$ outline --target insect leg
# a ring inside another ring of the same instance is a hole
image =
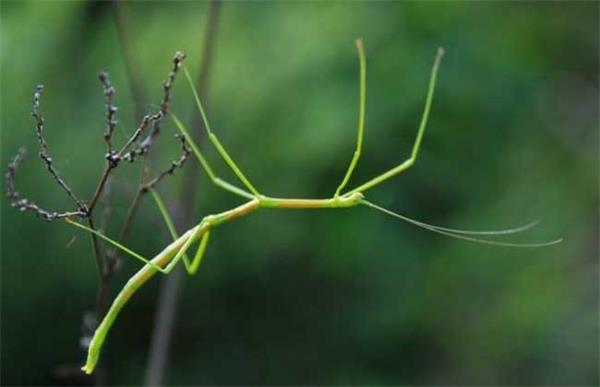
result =
[[[256,196],[259,196],[259,193],[249,181],[222,145],[216,135],[212,131],[204,109],[189,72],[185,66],[183,66],[184,72],[193,93],[198,109],[200,113],[209,139],[226,163],[250,192]]]
[[[366,94],[366,61],[364,51],[363,39],[357,39],[356,44],[359,61],[359,110],[358,131],[356,147],[352,158],[345,175],[342,181],[335,191],[334,197],[339,196],[340,192],[347,184],[357,164],[361,154],[363,134],[364,132],[365,114]]]
[[[172,113],[171,116],[179,130],[183,135],[200,163],[206,171],[209,177],[214,184],[219,187],[230,192],[248,199],[252,199],[256,196],[251,193],[217,177],[212,168],[202,153],[197,145],[196,145],[188,131],[180,120]]]
[[[437,54],[434,63],[431,73],[429,83],[427,95],[424,109],[420,124],[410,157],[399,165],[355,188],[348,192],[347,194],[351,194],[357,192],[363,192],[404,171],[413,165],[417,157],[425,130],[432,102],[439,65],[444,52],[442,48],[438,48]]]
[[[168,274],[165,270],[151,261],[134,251],[96,230],[90,228],[86,226],[72,220],[68,218],[64,218],[66,222],[74,226],[82,229],[95,235],[114,246],[128,254],[150,266],[156,270],[164,274]]]
[[[197,271],[208,242],[210,233],[210,229],[207,228],[207,230],[203,235],[196,253],[193,260],[190,262],[189,258],[185,252],[182,255],[182,259],[187,272],[192,276]],[[172,220],[167,211],[163,201],[159,194],[155,189],[151,189],[150,192],[173,239],[177,241],[178,237]]]

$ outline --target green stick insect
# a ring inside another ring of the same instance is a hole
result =
[[[523,247],[542,247],[561,242],[561,238],[549,242],[524,244],[504,242],[481,238],[481,237],[513,234],[524,231],[534,226],[536,222],[512,229],[491,231],[474,231],[460,230],[436,226],[421,222],[391,211],[366,200],[364,192],[410,168],[415,163],[422,142],[431,106],[439,66],[444,53],[443,49],[439,48],[431,71],[424,109],[410,157],[403,162],[353,189],[344,191],[361,156],[365,119],[366,83],[366,62],[362,38],[356,41],[359,61],[359,100],[358,131],[356,147],[345,175],[331,197],[322,199],[290,198],[278,198],[266,196],[260,193],[236,164],[212,130],[187,68],[183,67],[187,80],[190,85],[204,124],[208,138],[225,162],[233,171],[242,184],[244,189],[223,180],[217,176],[181,121],[172,114],[173,121],[192,149],[199,162],[215,185],[247,200],[238,206],[226,211],[206,216],[195,226],[178,236],[161,198],[155,190],[150,191],[165,221],[174,241],[151,259],[147,259],[103,234],[68,218],[68,223],[92,233],[143,262],[144,266],[130,278],[113,302],[101,323],[96,330],[89,346],[87,360],[82,370],[89,374],[93,372],[98,361],[102,346],[109,331],[119,313],[138,289],[156,273],[169,274],[181,260],[187,272],[192,276],[197,271],[207,247],[211,233],[217,226],[261,209],[330,209],[356,207],[360,205],[367,206],[422,228],[444,235],[469,241],[500,246]],[[199,239],[200,243],[191,261],[185,252]]]

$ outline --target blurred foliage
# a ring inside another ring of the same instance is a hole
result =
[[[254,3],[224,2],[206,100],[213,127],[258,189],[275,196],[330,196],[341,178],[355,143],[358,83],[354,38],[364,36],[368,61],[367,122],[364,153],[351,187],[403,160],[410,150],[424,101],[427,80],[437,45],[446,48],[429,126],[418,162],[407,173],[368,192],[373,201],[427,222],[461,228],[499,228],[542,218],[542,224],[521,239],[531,241],[563,236],[566,242],[554,247],[530,250],[477,245],[432,234],[363,208],[345,211],[261,212],[217,229],[198,275],[187,280],[181,298],[167,383],[172,384],[557,384],[598,384],[598,2],[340,2]],[[1,7],[1,88],[2,166],[6,166],[18,147],[25,144],[30,151],[17,179],[20,192],[47,207],[66,208],[71,205],[37,159],[30,107],[33,86],[41,82],[47,87],[41,103],[50,150],[60,170],[82,197],[90,197],[104,162],[102,91],[95,76],[102,70],[110,71],[116,89],[120,123],[116,138],[121,141],[137,124],[128,78],[110,2],[2,2]],[[23,385],[65,383],[64,370],[83,363],[84,353],[78,344],[82,315],[95,307],[96,271],[88,236],[60,222],[48,223],[14,210],[2,199],[2,383]],[[160,101],[161,83],[176,49],[187,51],[189,69],[198,69],[209,4],[188,2],[130,2],[122,4],[136,74],[144,81],[147,99],[140,103],[148,110]],[[156,277],[130,301],[109,335],[104,354],[108,382],[119,385],[142,383],[159,281]],[[128,244],[150,256],[169,240],[156,210],[146,201]],[[112,187],[111,236],[116,234],[135,188],[139,166],[122,166]],[[215,189],[201,173],[195,217],[228,208],[240,200]],[[150,162],[157,169],[177,153],[173,124],[168,124]],[[185,118],[192,114],[191,92],[180,78],[176,83],[173,110]],[[113,295],[139,265],[127,258],[112,282]],[[161,188],[172,206],[180,195],[181,172]],[[219,172],[229,176],[215,153],[204,144]]]

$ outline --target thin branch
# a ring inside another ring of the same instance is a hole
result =
[[[99,75],[99,79],[103,87],[104,94],[106,98],[107,122],[107,129],[104,135],[104,138],[107,144],[107,155],[110,155],[112,152],[112,136],[117,123],[115,119],[115,115],[117,111],[117,107],[113,105],[113,99],[115,92],[115,88],[111,85],[108,73],[106,72],[101,72]]]
[[[127,141],[118,152],[112,152],[107,155],[109,163],[104,171],[90,203],[91,209],[97,203],[111,169],[115,168],[122,160],[133,162],[137,156],[141,156],[145,158],[154,140],[159,134],[159,126],[161,121],[168,112],[169,103],[171,99],[173,83],[184,59],[185,55],[180,52],[176,52],[173,61],[173,66],[167,77],[167,80],[163,84],[164,93],[160,111],[153,115],[145,115],[142,119],[138,127]],[[149,189],[144,182],[144,171],[142,166],[142,173],[140,185],[129,208],[125,221],[118,240],[123,241],[128,234],[131,227],[142,197],[145,192]],[[173,173],[175,168],[181,167],[186,160],[190,150],[185,143],[185,140],[181,140],[183,153],[181,157],[172,163],[171,167],[164,172],[158,175],[151,183],[150,187],[156,185],[165,175]],[[125,153],[140,137],[151,122],[154,126],[154,130],[144,141],[141,146]],[[115,260],[117,255],[116,250],[112,249],[107,251],[107,255],[110,259]]]
[[[173,64],[163,85],[163,98],[158,112],[144,116],[133,134],[117,152],[113,145],[113,136],[117,123],[116,117],[117,109],[114,103],[115,90],[110,81],[108,73],[102,72],[99,76],[105,98],[106,128],[103,136],[106,144],[106,157],[107,163],[100,177],[93,194],[87,205],[81,201],[55,167],[48,151],[48,146],[43,134],[44,128],[44,119],[40,111],[40,98],[44,86],[38,85],[34,91],[32,114],[35,120],[35,132],[39,147],[39,155],[53,179],[67,194],[77,207],[76,211],[50,211],[42,208],[35,203],[21,196],[16,187],[16,176],[18,167],[25,155],[25,149],[21,148],[9,165],[5,175],[6,194],[12,206],[22,211],[31,211],[41,218],[49,221],[64,218],[78,217],[87,219],[90,230],[97,231],[93,216],[95,208],[101,197],[104,197],[104,211],[101,217],[101,228],[107,228],[109,210],[107,195],[112,170],[116,168],[122,160],[133,162],[136,156],[141,156],[144,164],[149,150],[160,133],[161,122],[168,113],[173,84],[185,55],[177,51],[173,59]],[[107,248],[104,252],[100,241],[94,232],[91,239],[99,278],[99,283],[96,304],[96,321],[100,321],[104,315],[107,307],[108,282],[117,265],[116,252]],[[184,165],[191,151],[183,137],[178,137],[181,144],[181,155],[164,170],[160,172],[151,180],[145,183],[145,172],[143,167],[139,186],[121,233],[120,239],[124,239],[128,233],[142,197],[151,188],[157,185],[168,175],[172,174]],[[151,125],[153,129],[139,145],[135,145]],[[89,342],[88,337],[83,337],[80,342],[84,345]]]
[[[151,122],[160,121],[162,113],[159,112],[153,115],[148,114],[143,117],[139,125],[136,129],[133,134],[123,146],[116,155],[118,162],[120,159],[124,159],[133,163],[135,155],[131,155],[131,152],[125,153],[136,141],[138,141],[143,132],[144,132]]]
[[[181,141],[181,154],[179,158],[172,161],[169,167],[161,172],[151,180],[145,183],[143,174],[138,188],[129,208],[122,228],[117,241],[122,242],[126,239],[133,224],[133,222],[142,199],[149,190],[153,188],[161,182],[163,178],[174,173],[176,169],[182,168],[191,153],[191,149],[187,145],[183,136],[175,135]],[[117,255],[117,249],[110,249],[107,253],[108,256],[114,259]]]
[[[97,297],[97,307],[99,318],[104,315],[106,307],[106,297],[102,296],[107,290],[105,285],[108,279],[108,273],[107,266],[103,258],[102,252],[100,248],[100,242],[95,234],[91,237],[93,250],[101,285],[98,292]],[[88,219],[88,224],[90,228],[96,230],[92,215],[86,219]]]
[[[91,211],[96,206],[107,180],[111,170],[117,167],[122,160],[133,162],[137,156],[142,156],[147,154],[155,139],[160,134],[160,125],[165,116],[167,115],[172,93],[172,86],[182,62],[185,58],[185,54],[177,51],[173,59],[173,66],[167,77],[166,81],[163,84],[163,98],[159,112],[153,115],[145,115],[142,119],[138,127],[133,134],[118,152],[109,152],[106,156],[108,163],[103,171],[98,184],[88,206]],[[140,137],[151,122],[154,130],[143,140],[139,147],[127,151]]]
[[[162,121],[168,114],[170,101],[172,96],[172,87],[175,79],[183,61],[185,58],[185,53],[177,51],[173,59],[173,66],[167,77],[166,81],[163,84],[163,98],[160,107],[160,111],[156,114],[156,118],[152,120],[153,129],[141,143],[140,145],[123,157],[128,158],[131,162],[137,156],[144,155],[148,152],[155,139],[160,133]]]
[[[43,85],[38,85],[35,89],[33,100],[32,115],[36,122],[35,130],[40,148],[39,155],[44,162],[47,169],[53,178],[57,183],[68,195],[76,204],[79,210],[83,212],[87,211],[86,206],[80,201],[66,182],[60,175],[54,166],[53,161],[48,152],[48,146],[43,136],[44,124],[44,119],[39,110],[40,104],[40,98],[43,91]]]
[[[113,182],[109,179],[106,184],[104,190],[102,197],[102,211],[100,219],[101,219],[100,224],[100,230],[104,233],[106,233],[107,228],[110,217],[113,210],[111,206],[109,200],[111,193],[111,187],[112,189],[111,182]]]
[[[186,141],[184,136],[178,134],[174,137],[178,138],[181,143],[181,154],[179,158],[171,162],[171,165],[167,169],[162,171],[154,178],[141,186],[144,193],[146,192],[158,184],[165,176],[173,174],[175,170],[182,167],[188,158],[191,153],[191,149],[187,146]]]
[[[137,69],[135,58],[131,45],[132,41],[127,27],[125,14],[126,10],[124,3],[117,0],[112,0],[113,17],[128,77],[134,105],[134,121],[143,116],[143,102],[145,99],[144,85],[139,75],[140,73]],[[140,202],[141,190],[138,188],[129,208],[119,236],[117,240],[123,243],[130,230]],[[146,158],[143,156],[140,171],[140,180],[139,187],[144,183],[146,171]],[[117,262],[118,251],[113,248],[107,248],[106,255],[108,259]]]
[[[50,221],[56,219],[71,217],[87,217],[88,213],[80,210],[76,211],[68,211],[62,212],[50,211],[43,209],[33,202],[25,198],[22,198],[20,194],[16,189],[16,185],[15,180],[18,167],[21,161],[24,159],[26,152],[25,148],[20,148],[10,164],[9,164],[7,172],[5,174],[5,180],[6,194],[11,202],[11,206],[23,211],[32,211],[39,217],[45,220]]]
[[[90,199],[88,207],[90,212],[93,211],[98,201],[109,176],[110,171],[114,168],[109,160],[109,164],[104,170],[97,185],[91,200]]]
[[[143,117],[138,127],[122,148],[118,152],[114,150],[106,154],[107,164],[102,173],[93,195],[89,202],[88,206],[91,212],[94,209],[100,197],[111,171],[119,165],[121,160],[125,159],[129,161],[133,161],[133,158],[124,153],[134,142],[138,140],[142,133],[148,126],[152,119],[157,119],[158,112],[157,116],[147,115]]]

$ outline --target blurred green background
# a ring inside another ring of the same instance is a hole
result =
[[[276,196],[327,197],[335,190],[353,151],[356,129],[358,82],[354,38],[364,37],[367,56],[367,122],[363,156],[350,186],[354,186],[408,157],[422,110],[430,68],[438,45],[446,49],[426,137],[416,167],[368,192],[370,200],[426,222],[458,228],[484,229],[510,227],[541,217],[542,224],[515,241],[539,241],[564,236],[564,244],[540,249],[518,249],[478,245],[426,232],[366,208],[338,211],[263,211],[229,224],[215,231],[199,274],[186,280],[180,296],[166,384],[420,384],[590,385],[598,383],[598,2],[341,2],[253,3],[222,3],[206,97],[208,114],[222,141],[260,191]],[[81,197],[90,198],[103,165],[104,102],[97,75],[100,70],[110,71],[117,93],[119,127],[114,138],[121,143],[138,121],[111,3],[73,2],[2,2],[1,7],[1,88],[2,166],[6,166],[21,144],[30,150],[17,178],[19,192],[53,210],[73,207],[37,159],[31,107],[32,90],[38,82],[46,86],[42,102],[50,151],[59,169]],[[11,385],[90,383],[71,372],[83,363],[85,354],[79,344],[82,316],[93,309],[98,278],[88,236],[61,222],[48,223],[13,209],[2,199],[2,384]],[[144,89],[143,110],[156,109],[173,52],[183,49],[188,55],[187,65],[195,73],[200,64],[209,4],[189,2],[129,2],[119,5],[128,37],[127,49]],[[116,385],[143,383],[160,279],[154,277],[126,306],[109,335],[103,355],[106,383]],[[156,210],[146,200],[127,245],[151,256],[169,240]],[[119,167],[111,188],[110,235],[116,235],[136,186],[139,164]],[[202,171],[191,219],[232,207],[240,200],[212,187]],[[159,143],[153,150],[150,165],[159,169],[178,153],[173,124],[167,120]],[[193,113],[191,93],[181,76],[174,87],[173,111],[185,119]],[[160,187],[172,209],[180,202],[181,170]],[[111,298],[139,265],[127,257],[111,283]],[[204,140],[203,145],[220,175],[231,176]],[[186,168],[200,168],[193,160]]]

